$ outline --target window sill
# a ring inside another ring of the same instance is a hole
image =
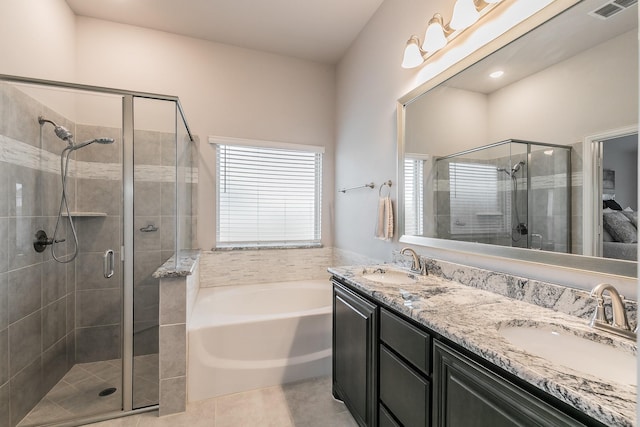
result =
[[[227,246],[213,247],[211,251],[240,251],[263,250],[268,250],[299,249],[312,249],[321,248],[324,246],[320,243],[306,243],[308,244],[290,245],[280,245],[258,246]]]

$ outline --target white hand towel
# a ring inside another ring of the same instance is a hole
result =
[[[393,237],[393,207],[391,199],[388,196],[379,198],[378,205],[377,220],[375,234],[375,238],[383,240],[391,240]]]

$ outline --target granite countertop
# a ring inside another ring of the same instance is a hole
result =
[[[591,375],[573,370],[569,367],[554,364],[548,360],[528,353],[511,343],[498,332],[500,326],[551,324],[569,328],[576,333],[594,337],[593,331],[584,319],[468,286],[436,276],[419,276],[417,283],[400,285],[379,283],[363,278],[360,274],[365,270],[372,271],[377,268],[402,270],[392,265],[354,266],[328,268],[329,272],[338,277],[362,293],[411,318],[444,337],[555,397],[606,425],[636,426],[636,386],[608,382]],[[633,354],[637,351],[636,342],[616,338],[604,332],[598,332],[595,336],[621,347]]]
[[[175,254],[169,258],[166,262],[155,271],[152,276],[155,278],[176,278],[189,276],[192,274],[201,251],[199,250],[185,250],[179,252],[179,257],[176,264],[175,258]]]

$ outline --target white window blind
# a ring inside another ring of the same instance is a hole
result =
[[[498,173],[494,165],[475,163],[469,163],[451,162],[449,166],[450,194],[451,234],[491,234],[509,231],[508,216],[504,214],[510,212],[510,197],[505,197],[505,189],[500,184]]]
[[[404,167],[405,209],[405,234],[414,235],[423,235],[424,213],[423,197],[424,191],[424,160],[419,159],[405,158]]]
[[[236,246],[241,247],[288,246],[319,245],[321,234],[321,207],[322,153],[315,151],[243,145],[217,144],[217,246],[222,247]]]

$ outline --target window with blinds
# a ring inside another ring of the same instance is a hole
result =
[[[321,207],[322,153],[316,151],[240,145],[217,144],[217,241],[217,247],[258,247],[281,246],[288,247],[320,245],[321,231]]]
[[[412,235],[423,235],[424,213],[423,197],[424,191],[424,160],[419,159],[405,158],[404,165],[405,212],[405,234]]]
[[[510,212],[510,200],[509,193],[501,183],[495,165],[475,163],[469,163],[451,162],[449,166],[450,196],[451,234],[486,234],[505,233],[509,232],[508,212]]]

